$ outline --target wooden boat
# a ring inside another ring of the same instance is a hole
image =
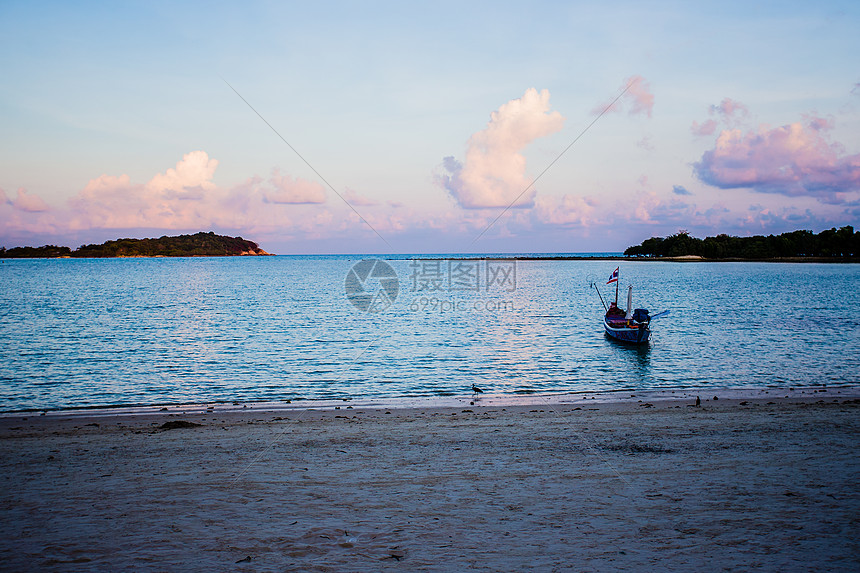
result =
[[[650,323],[651,318],[647,309],[636,309],[631,313],[621,310],[615,303],[611,303],[604,317],[604,324],[605,332],[614,339],[630,343],[639,344],[648,343],[651,334]],[[632,296],[632,285],[628,291]]]
[[[650,339],[651,333],[650,324],[652,320],[668,314],[668,310],[650,317],[648,309],[638,308],[634,310],[632,300],[633,285],[628,286],[628,298],[626,311],[618,307],[618,287],[619,267],[612,274],[607,284],[616,282],[616,294],[615,301],[610,303],[608,308],[604,305],[606,312],[604,316],[604,328],[607,335],[622,342],[636,344],[646,344]],[[601,291],[597,288],[599,296]]]

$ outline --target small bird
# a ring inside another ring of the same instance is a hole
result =
[[[695,405],[696,407],[700,407],[701,403],[700,397],[697,396]]]
[[[477,395],[483,393],[483,390],[478,387],[473,383],[472,386],[473,396],[473,400],[477,400]]]

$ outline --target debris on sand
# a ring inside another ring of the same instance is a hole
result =
[[[158,429],[163,430],[169,430],[187,428],[197,427],[201,427],[203,425],[187,421],[181,420],[172,420],[162,424]]]

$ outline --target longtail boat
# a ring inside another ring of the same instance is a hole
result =
[[[618,307],[618,298],[619,268],[615,269],[606,284],[615,283],[616,287],[615,301],[606,306],[598,288],[592,283],[597,291],[605,310],[604,321],[604,327],[606,334],[614,339],[627,343],[638,344],[644,344],[649,341],[651,334],[650,324],[652,320],[667,315],[667,310],[650,317],[648,309],[640,308],[634,309],[632,301],[633,285],[628,285],[627,310]]]

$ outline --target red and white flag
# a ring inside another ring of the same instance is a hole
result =
[[[619,267],[614,270],[606,284],[608,284],[619,281],[618,280],[620,267]]]

